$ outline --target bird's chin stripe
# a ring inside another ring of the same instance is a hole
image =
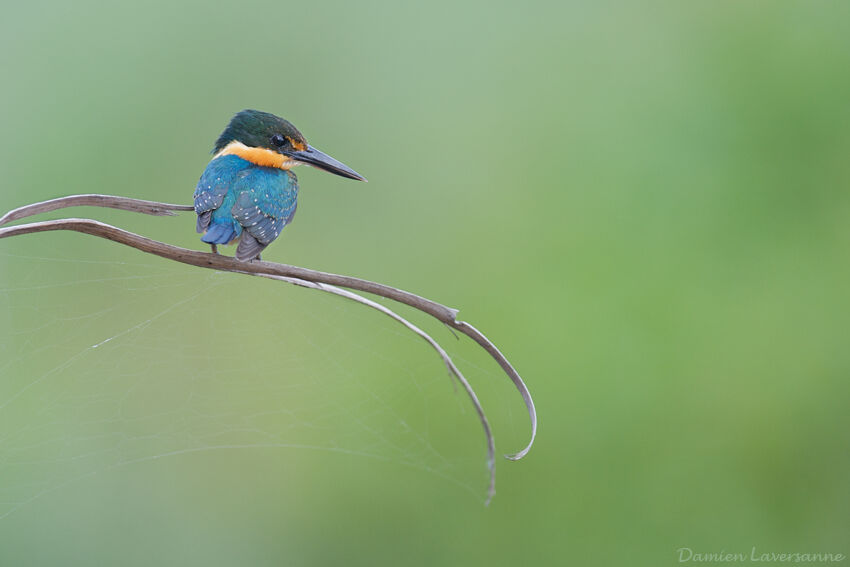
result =
[[[235,155],[258,166],[288,169],[298,163],[279,153],[264,148],[252,147],[247,146],[237,141],[231,142],[215,155],[213,159],[226,155]]]

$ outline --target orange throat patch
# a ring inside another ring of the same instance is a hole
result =
[[[279,168],[280,169],[288,169],[297,163],[297,162],[281,154],[265,148],[251,147],[245,145],[237,141],[231,142],[215,155],[213,159],[226,155],[235,155],[258,166]]]

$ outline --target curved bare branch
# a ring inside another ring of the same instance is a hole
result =
[[[469,323],[457,320],[458,311],[420,296],[386,285],[357,278],[312,270],[295,266],[260,261],[242,262],[230,257],[185,249],[160,242],[90,219],[69,218],[0,228],[0,238],[45,231],[70,230],[107,239],[171,260],[200,267],[277,279],[343,296],[382,311],[424,338],[441,356],[452,374],[458,378],[475,406],[488,440],[488,465],[491,475],[487,502],[493,496],[495,479],[493,438],[490,427],[474,391],[442,348],[423,331],[382,305],[339,287],[373,294],[405,304],[428,314],[450,327],[467,335],[488,352],[498,363],[520,393],[526,406],[531,424],[531,435],[528,443],[520,452],[504,456],[511,460],[518,460],[525,456],[533,445],[537,430],[537,418],[534,403],[526,385],[509,361],[489,339]],[[194,210],[191,206],[177,205],[105,195],[75,195],[20,207],[0,217],[0,225],[36,214],[73,206],[100,206],[154,215],[173,215],[175,211]]]
[[[438,353],[450,373],[460,382],[474,406],[485,433],[487,441],[487,462],[490,475],[488,494],[485,504],[489,504],[495,493],[495,444],[490,425],[482,406],[474,390],[445,350],[429,335],[421,329],[385,306],[353,292],[332,286],[288,277],[259,274],[259,276],[286,282],[300,286],[327,292],[352,300],[375,309],[391,317],[422,338]],[[247,272],[240,272],[249,275],[253,275]]]
[[[508,459],[514,461],[522,459],[530,450],[536,437],[537,429],[537,415],[533,400],[527,387],[517,372],[507,359],[489,339],[469,323],[462,321],[456,321],[450,325],[459,330],[471,338],[489,353],[499,364],[512,381],[522,397],[528,412],[531,424],[531,434],[527,445],[517,453],[504,455]]]
[[[172,216],[177,214],[173,211],[190,211],[195,210],[190,206],[162,203],[115,196],[94,194],[79,194],[31,204],[10,211],[0,218],[0,226],[12,221],[34,215],[74,206],[91,206],[111,208],[157,216]]]

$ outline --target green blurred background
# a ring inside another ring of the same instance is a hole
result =
[[[299,214],[265,258],[394,284],[450,305],[497,342],[527,381],[540,411],[540,438],[525,461],[498,463],[497,496],[485,507],[486,472],[481,432],[469,403],[425,344],[377,313],[332,297],[273,282],[181,266],[84,235],[54,232],[0,241],[0,565],[677,565],[677,550],[850,553],[850,351],[848,347],[850,216],[850,4],[843,2],[434,2],[425,3],[281,2],[18,3],[4,7],[0,30],[1,210],[71,193],[98,192],[188,204],[213,142],[234,111],[255,107],[288,117],[316,145],[369,177],[368,185],[302,169]],[[403,309],[452,351],[488,409],[500,454],[520,449],[530,432],[521,401],[493,361],[437,324]],[[87,208],[65,212],[105,220],[157,239],[202,250],[191,215],[160,218]]]

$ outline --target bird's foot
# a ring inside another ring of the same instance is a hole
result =
[[[217,244],[210,244],[212,254],[218,254]]]

